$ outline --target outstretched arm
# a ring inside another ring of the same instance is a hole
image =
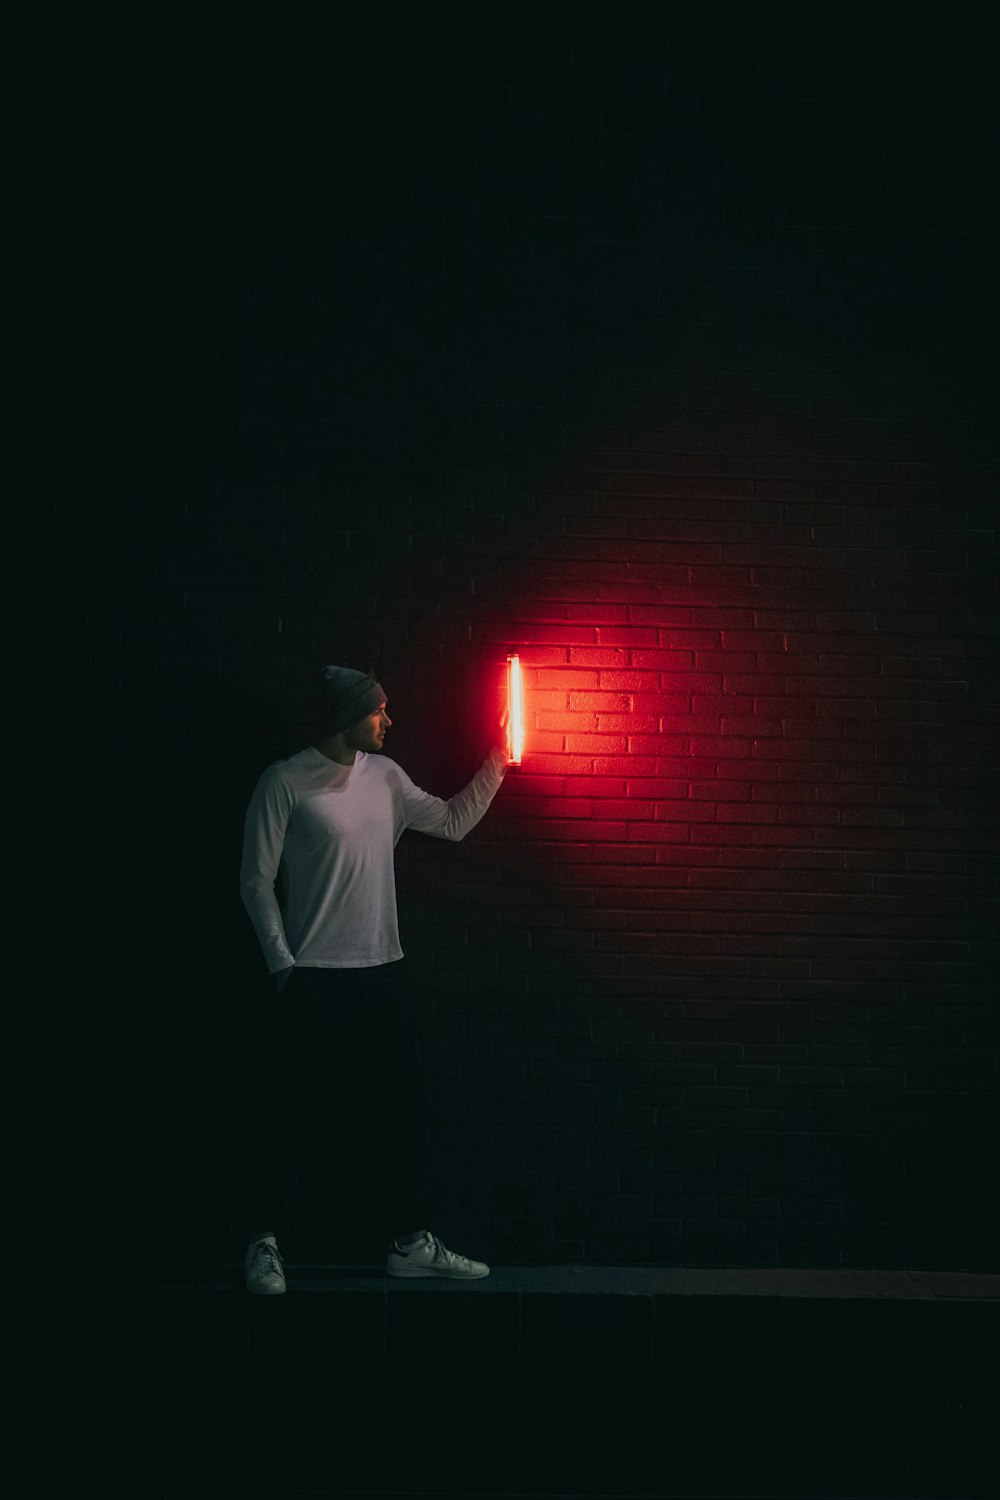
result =
[[[484,816],[503,779],[507,764],[506,752],[495,745],[483,765],[464,789],[448,800],[433,796],[415,785],[404,773],[400,772],[403,801],[404,826],[441,838],[456,841],[462,839]]]

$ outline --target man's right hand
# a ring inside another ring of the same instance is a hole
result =
[[[497,732],[494,743],[496,748],[501,752],[509,764],[510,758],[510,717],[509,708],[505,707],[497,722]]]

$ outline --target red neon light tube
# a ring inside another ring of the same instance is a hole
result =
[[[515,654],[507,657],[508,671],[508,764],[517,766],[521,764],[524,742],[524,707],[522,677],[519,655]]]

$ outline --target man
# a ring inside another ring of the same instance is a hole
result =
[[[457,841],[482,819],[503,778],[508,758],[498,745],[465,789],[446,802],[419,789],[394,761],[379,755],[390,723],[384,690],[371,674],[331,665],[323,670],[324,720],[314,745],[264,771],[250,800],[245,823],[240,889],[279,996],[275,1014],[271,1076],[252,1138],[245,1207],[249,1239],[244,1266],[248,1291],[273,1295],[286,1291],[277,1234],[290,1194],[291,1175],[308,1137],[321,1133],[344,1174],[373,1158],[363,1182],[386,1229],[388,1275],[476,1279],[488,1274],[488,1266],[449,1251],[427,1227],[428,1215],[414,1187],[412,1149],[420,1113],[420,1095],[400,1013],[403,956],[398,934],[393,849],[406,828]],[[285,905],[280,909],[274,890],[280,865]]]

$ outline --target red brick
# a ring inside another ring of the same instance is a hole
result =
[[[657,803],[652,801],[631,798],[629,799],[616,799],[598,800],[593,804],[595,816],[623,819],[627,821],[653,819]]]
[[[537,689],[552,691],[557,689],[576,690],[596,689],[598,684],[598,675],[596,671],[570,668],[545,667],[522,671],[526,691],[533,691]]]
[[[696,659],[694,650],[677,650],[666,648],[638,648],[630,652],[632,667],[639,669],[655,669],[666,674],[685,673],[691,670],[695,664]]]
[[[778,821],[779,809],[773,805],[747,802],[733,803],[721,803],[717,804],[717,818],[719,822],[760,823],[769,823]]]
[[[630,838],[634,841],[654,843],[665,842],[684,842],[690,837],[688,823],[670,823],[662,822],[628,824],[630,831]]]
[[[632,705],[631,695],[625,692],[599,691],[571,691],[569,697],[569,708],[574,711],[608,712],[627,711]],[[602,679],[608,674],[601,674]]]
[[[690,784],[689,794],[692,799],[716,801],[736,799],[741,800],[750,800],[750,786],[748,782],[740,780],[721,780],[695,781]]]
[[[595,626],[579,625],[568,621],[563,624],[543,625],[519,623],[517,627],[517,640],[528,649],[539,643],[557,643],[565,646],[592,643],[597,639]],[[511,637],[492,634],[487,638],[509,642]]]
[[[626,753],[629,744],[623,736],[571,733],[566,735],[565,748],[570,754],[594,754],[613,755]]]
[[[591,767],[591,758],[586,756],[548,753],[540,753],[533,751],[526,756],[524,764],[541,774],[570,775],[587,772]]]
[[[757,670],[759,666],[759,656],[752,652],[741,652],[733,650],[714,649],[710,651],[699,651],[695,653],[694,665],[698,672],[722,673]],[[787,658],[781,657],[781,670],[786,670]]]
[[[734,627],[724,631],[723,645],[726,652],[730,650],[758,652],[763,651],[784,652],[784,633],[763,630],[759,631]]]
[[[596,639],[602,645],[621,645],[626,647],[657,644],[657,637],[655,629],[633,625],[628,627],[609,627],[601,626],[596,628]],[[635,613],[633,609],[631,613],[633,618]]]
[[[637,755],[630,752],[623,756],[596,756],[592,762],[594,772],[601,775],[643,776],[656,774],[658,768],[656,758]]]
[[[691,737],[690,744],[691,751],[694,756],[724,755],[731,758],[751,757],[751,739],[743,737],[712,737],[700,733]]]
[[[556,732],[532,729],[526,733],[525,748],[525,754],[534,755],[566,749],[565,738],[562,729]]]
[[[613,668],[622,666],[628,658],[623,647],[584,647],[574,646],[569,649],[569,661],[576,667],[608,667]]]
[[[599,798],[624,796],[626,789],[625,777],[606,777],[595,774],[591,776],[566,778],[564,783],[566,795],[584,795]]]
[[[693,802],[688,799],[664,800],[656,801],[656,820],[664,822],[695,822],[716,821],[716,802]]]
[[[629,776],[627,784],[629,795],[648,798],[688,798],[688,781],[658,777],[642,778]]]
[[[596,714],[596,731],[600,733],[623,733],[633,736],[639,734],[656,734],[659,727],[659,718],[651,716],[633,713],[625,714]]]
[[[563,776],[548,776],[540,774],[531,763],[525,762],[517,771],[516,777],[512,777],[504,782],[504,795],[513,794],[555,796],[566,794],[571,795],[575,794]]]
[[[567,707],[568,694],[566,690],[548,690],[525,683],[525,705],[528,710],[536,713],[566,711]]]

